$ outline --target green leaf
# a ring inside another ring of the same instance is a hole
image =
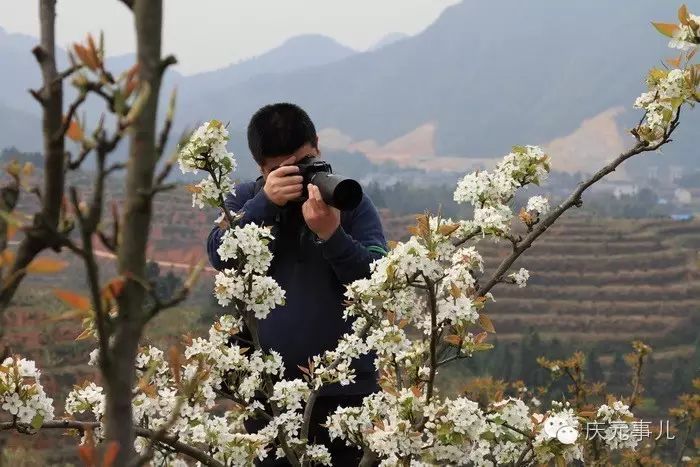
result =
[[[126,107],[125,106],[126,102],[124,96],[120,90],[116,89],[113,96],[114,100],[115,113],[118,115],[123,115]]]
[[[44,418],[42,415],[36,414],[38,415],[35,415],[31,422],[31,426],[36,430],[38,430],[42,426]]]

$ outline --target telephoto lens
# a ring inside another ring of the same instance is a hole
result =
[[[303,197],[308,197],[306,187],[309,182],[318,187],[324,202],[329,205],[341,210],[351,210],[357,207],[362,199],[363,193],[361,185],[357,181],[333,173],[330,164],[313,156],[307,156],[297,164],[300,170],[300,175],[302,175],[304,188]]]

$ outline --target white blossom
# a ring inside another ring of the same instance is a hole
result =
[[[5,358],[0,366],[0,408],[16,418],[18,423],[32,426],[38,430],[44,421],[52,420],[54,415],[53,400],[47,396],[40,381],[41,372],[37,369],[34,361],[15,356]]]
[[[518,287],[523,288],[527,285],[527,282],[529,278],[529,271],[524,268],[520,268],[520,270],[515,273],[510,274],[509,276],[514,282]]]
[[[534,196],[528,199],[526,207],[526,211],[532,211],[536,212],[541,216],[546,215],[549,211],[549,202],[547,198],[542,196]]]

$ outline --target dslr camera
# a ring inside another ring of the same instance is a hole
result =
[[[296,164],[299,168],[299,173],[303,178],[303,187],[302,196],[298,201],[305,201],[308,197],[308,191],[307,187],[309,183],[313,184],[318,187],[324,201],[327,204],[341,210],[352,210],[358,206],[362,198],[363,192],[361,186],[357,181],[337,175],[332,173],[332,168],[330,164],[312,155],[308,155]]]

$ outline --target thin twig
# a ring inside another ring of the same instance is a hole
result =
[[[104,309],[100,289],[99,272],[92,243],[92,232],[88,231],[88,226],[85,218],[80,211],[79,201],[76,188],[72,186],[70,190],[71,198],[80,229],[83,246],[83,258],[86,268],[93,306],[95,314],[95,323],[98,334],[98,338],[100,349],[100,362],[101,366],[106,367],[109,359],[108,348],[109,337],[106,325],[108,318]]]

